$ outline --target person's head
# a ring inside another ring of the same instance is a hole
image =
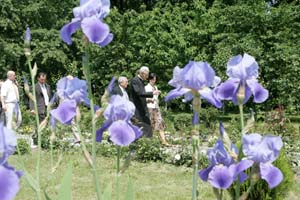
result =
[[[149,75],[149,68],[145,66],[142,66],[139,71],[139,75],[143,80],[147,80]]]
[[[148,79],[148,80],[151,85],[155,85],[157,76],[155,73],[150,73]]]
[[[74,77],[72,75],[68,75],[65,77],[69,80],[72,80]]]
[[[128,83],[128,79],[126,77],[122,76],[121,75],[118,79],[118,82],[121,87],[125,89],[126,87],[127,89]]]
[[[47,75],[45,73],[41,72],[39,74],[38,72],[37,79],[40,84],[45,84],[46,82]]]
[[[13,71],[8,71],[7,74],[7,78],[12,81],[15,81],[16,77],[15,72]]]

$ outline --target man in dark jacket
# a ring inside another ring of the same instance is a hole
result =
[[[38,81],[35,85],[36,97],[37,107],[39,119],[40,123],[44,120],[47,114],[47,107],[49,102],[51,98],[51,90],[49,85],[47,84],[46,83],[46,74],[42,72],[40,72],[37,77]],[[31,113],[36,114],[34,108],[34,104],[31,100],[30,103],[30,109]]]
[[[130,96],[131,101],[133,102],[136,108],[135,113],[134,120],[133,120],[136,125],[142,128],[143,134],[146,137],[152,137],[152,131],[149,113],[147,107],[146,98],[152,98],[154,94],[155,95],[160,93],[159,89],[153,92],[145,92],[145,86],[144,82],[148,79],[149,72],[149,68],[144,66],[138,71],[138,75],[134,77],[131,81],[130,86],[131,95]]]
[[[114,87],[112,93],[112,94],[117,95],[118,95],[122,96],[125,100],[129,100],[129,97],[127,92],[126,89],[128,85],[128,79],[126,77],[122,76],[121,75],[118,79],[118,83],[120,83]]]

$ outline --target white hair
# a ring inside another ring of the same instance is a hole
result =
[[[7,74],[7,78],[12,77],[10,76],[15,75],[15,72],[13,71],[8,71]]]
[[[122,83],[124,81],[128,81],[126,77],[124,76],[120,76],[118,79],[118,83]]]
[[[139,73],[145,72],[149,72],[149,68],[146,66],[142,66],[139,71]]]

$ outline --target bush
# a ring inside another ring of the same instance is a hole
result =
[[[17,145],[18,151],[15,151],[15,154],[19,152],[22,156],[23,155],[29,153],[31,150],[31,148],[26,139],[18,139],[17,141]]]
[[[135,159],[142,162],[153,161],[161,161],[162,159],[162,155],[160,150],[161,146],[160,140],[155,137],[152,138],[141,138],[130,146],[130,150],[134,152],[134,159]]]

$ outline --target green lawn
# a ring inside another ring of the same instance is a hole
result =
[[[192,168],[178,167],[161,163],[146,163],[132,162],[130,167],[124,174],[120,176],[121,200],[122,196],[126,190],[126,186],[129,176],[134,184],[135,199],[148,200],[191,200]],[[92,177],[89,166],[79,152],[69,153],[64,155],[61,162],[54,173],[51,173],[50,152],[43,152],[42,157],[42,165],[41,174],[42,186],[50,195],[53,199],[57,200],[57,193],[59,189],[61,179],[69,163],[73,163],[72,196],[74,200],[91,200],[96,199],[95,191]],[[100,175],[100,182],[102,189],[107,185],[111,183],[114,191],[116,186],[116,177],[115,173],[116,169],[116,162],[115,158],[108,158],[99,156],[97,160],[98,171]],[[23,177],[21,183],[21,188],[16,198],[18,200],[31,200],[36,199],[35,194]],[[210,186],[199,179],[199,200],[215,199]],[[34,152],[31,154],[25,155],[21,157],[24,162],[27,169],[30,173],[35,173],[36,156]],[[292,191],[286,199],[291,200],[296,200],[300,190],[300,182],[296,180]],[[12,156],[9,161],[12,165],[16,166],[18,162],[18,156]],[[114,192],[112,199],[116,199]],[[58,156],[54,157],[57,161]]]

